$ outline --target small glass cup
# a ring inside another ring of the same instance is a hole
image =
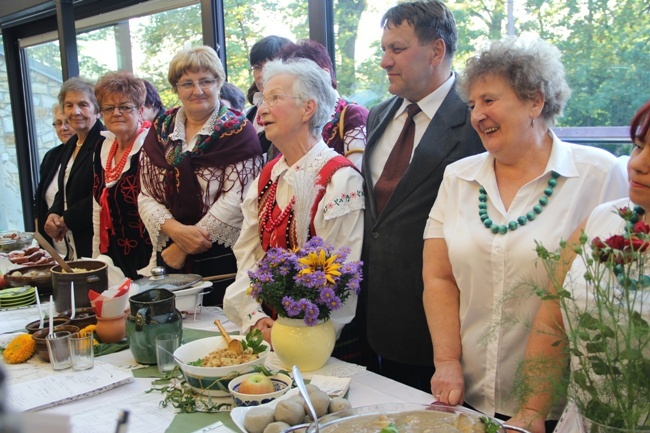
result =
[[[158,370],[163,375],[173,370],[176,365],[173,355],[174,351],[179,347],[180,343],[179,335],[174,333],[164,333],[156,336],[156,355]]]
[[[73,370],[85,370],[93,368],[94,364],[93,333],[80,334],[78,333],[69,337],[69,345],[71,362]]]
[[[55,331],[55,332],[46,336],[46,341],[51,365],[53,370],[63,370],[71,367],[71,360],[68,340],[69,340],[71,333],[67,331]]]

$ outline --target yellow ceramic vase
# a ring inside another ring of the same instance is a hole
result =
[[[336,333],[332,323],[329,319],[314,326],[307,326],[302,319],[294,319],[278,317],[271,331],[273,349],[279,359],[288,370],[294,365],[304,372],[317,370],[324,366],[331,355],[336,341]]]

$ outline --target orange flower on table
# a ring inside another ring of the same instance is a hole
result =
[[[94,333],[96,328],[96,325],[92,324],[85,327],[79,331],[79,335],[81,336],[86,335],[90,333]],[[95,338],[93,338],[93,345],[95,346],[99,344],[98,340]]]
[[[15,364],[27,361],[33,354],[35,350],[35,342],[30,334],[20,334],[13,339],[5,348],[3,355],[4,360],[9,364]]]

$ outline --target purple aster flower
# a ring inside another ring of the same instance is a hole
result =
[[[294,301],[291,297],[286,296],[282,298],[282,303],[288,316],[290,317],[294,317],[301,313],[301,307],[299,303],[299,302]]]
[[[331,287],[323,287],[320,291],[319,300],[324,304],[328,304],[329,302],[332,298],[336,297],[336,295],[334,291]]]
[[[333,311],[337,310],[341,308],[343,304],[341,300],[341,299],[336,296],[334,296],[328,300],[326,304],[330,311]]]
[[[318,318],[320,311],[318,306],[306,300],[304,312],[305,312],[304,320],[308,325],[312,326],[316,324],[318,320]]]

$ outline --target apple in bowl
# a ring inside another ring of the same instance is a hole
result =
[[[236,406],[245,407],[258,405],[267,403],[276,399],[282,396],[291,388],[292,382],[292,378],[287,375],[279,373],[271,376],[267,376],[260,372],[255,372],[240,376],[232,380],[228,385],[229,390],[234,400]]]
[[[267,394],[275,391],[274,383],[270,378],[262,373],[254,373],[249,375],[245,378],[239,383],[238,392],[244,394],[251,394],[255,395],[262,394]]]

